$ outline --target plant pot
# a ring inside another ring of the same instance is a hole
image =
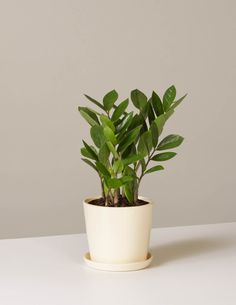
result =
[[[119,269],[123,271],[140,269],[146,267],[147,260],[151,261],[150,256],[148,253],[152,216],[152,204],[147,198],[139,197],[139,198],[148,202],[148,204],[139,206],[123,207],[106,207],[89,204],[89,202],[95,198],[86,199],[83,204],[84,208],[85,219],[87,236],[90,254],[86,258],[97,265],[93,266],[98,269],[106,269],[112,271]],[[121,265],[125,267],[122,270]],[[100,263],[101,268],[98,267]]]

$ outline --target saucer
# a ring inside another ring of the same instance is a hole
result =
[[[84,256],[83,258],[87,265],[92,268],[105,271],[121,272],[128,271],[134,271],[139,270],[145,268],[150,265],[151,261],[152,261],[153,257],[150,252],[149,254],[148,252],[147,258],[146,260],[137,262],[129,263],[118,263],[120,264],[105,263],[92,261],[90,257],[90,253],[88,251]]]

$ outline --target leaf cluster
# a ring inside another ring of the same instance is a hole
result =
[[[178,147],[183,141],[183,137],[176,134],[171,134],[163,138],[161,137],[163,129],[167,121],[174,112],[175,108],[181,103],[186,95],[176,100],[176,90],[175,86],[171,86],[165,92],[162,99],[154,90],[149,98],[144,93],[137,89],[131,91],[130,97],[118,103],[118,93],[114,90],[109,92],[99,101],[87,95],[84,96],[93,104],[99,108],[97,111],[89,107],[77,107],[80,113],[90,126],[90,134],[93,144],[89,144],[83,141],[83,147],[81,148],[82,160],[92,167],[97,173],[101,181],[102,193],[107,206],[118,206],[120,196],[126,197],[130,205],[135,205],[138,198],[138,192],[141,180],[145,175],[165,169],[160,163],[173,158],[177,154],[172,149]],[[128,111],[130,100],[137,111]]]

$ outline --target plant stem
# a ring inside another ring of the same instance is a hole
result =
[[[114,190],[114,206],[118,206],[120,193],[120,189],[118,188]]]
[[[151,159],[153,156],[155,152],[155,148],[150,155],[148,157],[147,161],[145,165],[145,169],[146,168],[151,160]],[[139,183],[138,181],[138,188],[140,183],[140,182],[143,177],[145,174],[143,170],[142,171],[142,172],[139,178],[138,179]]]
[[[105,192],[103,183],[102,178],[100,175],[101,188],[102,190],[102,196],[105,200]]]

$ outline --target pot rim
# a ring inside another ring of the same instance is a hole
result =
[[[146,206],[153,205],[153,203],[149,198],[142,196],[138,196],[138,198],[147,202],[147,204],[135,206],[129,206],[121,207],[117,207],[120,209],[125,209],[129,208],[127,209],[134,208],[144,208]],[[106,206],[102,206],[89,204],[89,201],[96,199],[98,199],[102,197],[100,196],[97,196],[93,197],[89,197],[84,199],[83,202],[83,203],[92,206],[90,207],[99,208],[113,208],[115,207]]]

